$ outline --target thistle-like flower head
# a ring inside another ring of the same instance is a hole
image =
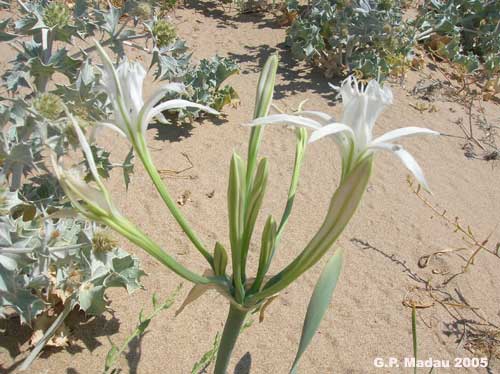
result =
[[[340,149],[342,157],[342,179],[348,176],[357,164],[370,155],[379,150],[390,151],[397,156],[416,178],[425,189],[429,189],[422,170],[412,155],[398,145],[392,142],[406,136],[427,134],[438,135],[439,133],[428,128],[412,127],[399,128],[388,132],[374,139],[373,130],[376,120],[386,106],[392,103],[393,96],[390,88],[380,86],[377,81],[372,80],[365,86],[360,85],[352,75],[344,81],[339,89],[343,105],[342,122],[335,122],[332,116],[322,112],[314,111],[299,111],[294,115],[278,114],[256,119],[250,124],[253,126],[271,124],[285,124],[306,127],[313,129],[309,142],[313,142],[331,134]]]

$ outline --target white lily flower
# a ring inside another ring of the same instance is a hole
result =
[[[67,113],[77,135],[81,146],[86,158],[91,173],[95,183],[95,187],[85,182],[82,174],[80,170],[73,168],[74,169],[65,170],[54,154],[51,154],[52,163],[56,176],[60,182],[63,189],[73,204],[81,213],[90,218],[96,220],[103,216],[109,216],[118,214],[110,199],[109,194],[100,177],[92,153],[90,146],[87,141],[83,132],[75,119],[71,114]]]
[[[387,87],[381,87],[377,81],[372,80],[364,87],[358,83],[355,77],[351,76],[342,83],[340,92],[344,109],[341,122],[335,122],[332,116],[322,112],[314,111],[299,111],[294,115],[278,114],[256,119],[249,125],[254,126],[272,124],[284,124],[305,127],[313,129],[309,142],[313,142],[332,134],[341,151],[343,164],[342,173],[343,180],[361,160],[379,150],[391,151],[397,156],[425,189],[430,190],[421,168],[411,154],[401,146],[393,143],[397,139],[408,136],[417,135],[439,135],[439,133],[428,128],[414,127],[406,127],[390,131],[379,137],[373,139],[373,127],[378,117],[387,105],[392,103],[393,96],[391,90]]]
[[[137,136],[144,136],[150,121],[156,117],[163,119],[162,112],[166,110],[192,108],[196,108],[215,115],[219,114],[215,109],[186,100],[176,99],[159,103],[169,91],[180,93],[186,92],[182,83],[169,83],[157,90],[145,103],[143,99],[143,83],[147,72],[139,62],[129,62],[126,58],[115,68],[109,57],[99,43],[95,42],[103,63],[103,87],[112,103],[115,117],[112,123],[101,123],[102,126],[111,128],[127,138],[134,144]]]

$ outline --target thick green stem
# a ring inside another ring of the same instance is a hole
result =
[[[231,304],[221,340],[217,356],[215,367],[214,374],[226,374],[227,370],[235,344],[240,333],[248,311],[243,311],[239,309]]]
[[[176,261],[176,260],[161,249],[162,248],[150,239],[141,231],[123,217],[114,217],[112,218],[102,218],[99,220],[126,238],[133,243],[145,250],[150,255],[155,258],[161,263],[183,278],[196,284],[203,284],[216,283],[219,281],[215,278],[210,279],[199,275],[189,270]]]
[[[191,228],[188,222],[179,209],[176,203],[172,198],[161,178],[161,177],[152,161],[144,139],[141,139],[141,144],[136,149],[141,160],[152,181],[169,210],[184,232],[195,246],[199,252],[203,255],[210,265],[213,267],[213,256],[206,250],[204,245],[195,232]]]

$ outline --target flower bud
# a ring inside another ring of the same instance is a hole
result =
[[[104,231],[97,231],[92,238],[93,251],[98,252],[109,252],[116,248],[118,244],[118,242],[110,236],[111,235]]]
[[[138,3],[134,10],[134,16],[135,16],[141,19],[149,19],[151,18],[153,13],[153,9],[151,5],[149,3],[145,2],[141,2],[139,3]]]
[[[43,93],[34,99],[33,104],[34,109],[42,116],[50,120],[54,120],[58,119],[64,110],[64,105],[60,97],[54,94],[50,93]]]
[[[57,28],[55,27],[61,28],[68,25],[71,17],[69,8],[65,4],[57,2],[51,2],[45,9],[43,17],[43,23],[50,28]]]
[[[176,38],[176,32],[174,26],[169,22],[165,20],[161,19],[161,20],[156,21],[152,29],[153,36],[154,36],[159,47],[165,47],[173,43]]]

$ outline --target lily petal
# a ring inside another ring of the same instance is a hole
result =
[[[135,122],[139,112],[143,106],[143,96],[142,92],[144,80],[146,76],[146,71],[141,64],[134,61],[130,62],[125,58],[118,66],[116,70],[123,93],[123,97],[125,104],[130,116],[132,117],[132,122]]]
[[[332,123],[323,127],[312,132],[310,137],[309,142],[310,143],[314,142],[326,136],[336,134],[342,132],[349,132],[351,136],[354,136],[352,129],[348,126],[344,124],[340,123]]]
[[[407,127],[403,128],[399,128],[388,132],[373,140],[371,144],[374,145],[393,141],[402,137],[416,135],[439,135],[439,132],[434,131],[427,128],[415,127]]]
[[[99,126],[103,127],[108,128],[116,132],[121,136],[125,138],[127,138],[127,135],[118,127],[115,124],[107,122],[97,122],[96,125]],[[92,141],[92,138],[91,139]]]
[[[430,192],[430,189],[423,172],[421,168],[413,156],[407,151],[402,147],[398,145],[387,143],[377,143],[379,144],[369,146],[370,149],[377,149],[389,151],[395,154],[403,163],[406,167],[415,177],[419,183],[426,191]]]
[[[256,126],[272,124],[283,124],[288,125],[305,127],[314,129],[318,129],[323,127],[321,123],[311,119],[304,117],[295,115],[278,114],[265,117],[261,117],[254,120],[246,126]]]
[[[140,111],[138,117],[138,125],[140,129],[147,128],[148,123],[144,124],[143,123],[146,119],[146,114],[149,113],[158,102],[165,97],[166,92],[173,91],[171,92],[176,92],[180,94],[185,92],[185,88],[184,84],[178,83],[168,83],[159,88],[153,95],[149,97]]]
[[[181,99],[174,99],[161,103],[153,108],[148,112],[144,112],[144,118],[140,125],[142,134],[144,135],[146,131],[148,123],[155,117],[160,114],[164,111],[173,109],[196,108],[215,115],[219,115],[219,112],[207,106],[201,105],[196,103]]]
[[[299,111],[294,113],[295,114],[300,116],[304,116],[315,117],[320,120],[324,122],[323,124],[325,124],[329,122],[331,122],[335,119],[333,117],[325,113],[318,111]]]

